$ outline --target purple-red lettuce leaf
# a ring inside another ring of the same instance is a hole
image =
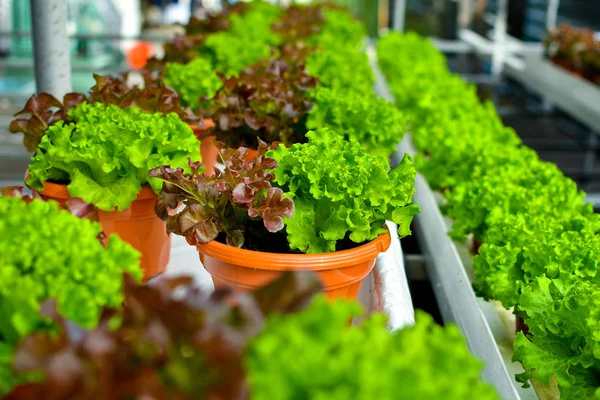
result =
[[[201,164],[189,161],[191,173],[187,174],[180,168],[174,169],[163,165],[150,171],[150,176],[164,181],[163,188],[155,207],[156,214],[167,223],[167,232],[184,236],[191,245],[207,243],[218,238],[224,232],[226,244],[236,247],[242,247],[246,241],[246,233],[252,221],[262,221],[267,232],[273,233],[281,231],[284,226],[282,217],[291,217],[294,212],[294,204],[291,198],[287,197],[280,188],[272,187],[271,182],[275,176],[271,171],[278,166],[273,159],[264,156],[266,151],[276,148],[277,142],[269,146],[259,139],[260,143],[257,156],[251,162],[245,159],[247,148],[233,149],[225,148],[222,142],[215,142],[224,167],[223,171],[217,170],[215,175],[208,176],[201,173]],[[186,206],[175,213],[168,211],[175,209],[182,203]]]

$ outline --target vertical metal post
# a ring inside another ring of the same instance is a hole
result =
[[[406,0],[395,0],[394,3],[393,18],[393,22],[392,27],[395,31],[400,32],[404,32],[405,22]]]
[[[459,30],[463,29],[467,29],[472,19],[474,10],[473,0],[458,0],[457,24]]]
[[[69,39],[67,33],[67,0],[31,0],[32,36],[34,56],[36,87],[38,93],[47,92],[60,99],[65,94],[72,91]]]
[[[553,30],[557,25],[558,12],[560,3],[560,0],[548,0],[548,6],[546,16],[546,29],[549,31]]]
[[[507,29],[508,7],[508,0],[498,0],[498,8],[494,28],[493,39],[494,43],[492,53],[492,66],[491,71],[493,77],[499,77],[502,71],[507,48]]]

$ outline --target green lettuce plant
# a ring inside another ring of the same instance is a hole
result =
[[[464,240],[467,234],[473,234],[476,239],[485,242],[487,231],[490,225],[489,216],[495,213],[503,213],[507,215],[527,212],[532,206],[545,211],[539,217],[552,217],[566,210],[575,210],[581,212],[589,211],[589,206],[584,203],[585,193],[579,190],[574,182],[565,176],[554,164],[538,160],[534,157],[527,166],[513,165],[497,170],[494,174],[487,174],[477,180],[463,183],[446,194],[447,203],[443,208],[447,215],[455,219],[452,228],[451,236],[455,239]]]
[[[475,289],[477,294],[487,299],[499,300],[506,308],[515,307],[518,315],[523,316],[519,300],[522,291],[541,275],[552,279],[561,278],[565,283],[570,282],[588,281],[600,284],[600,235],[600,215],[591,213],[591,204],[589,214],[583,215],[578,211],[568,210],[553,218],[544,217],[543,211],[533,208],[525,213],[508,215],[499,212],[489,216],[490,226],[486,234],[485,243],[480,247],[478,256],[473,259],[473,267],[476,279]]]
[[[310,75],[319,79],[320,85],[326,86],[333,89],[346,90],[348,89],[373,96],[374,91],[373,86],[375,82],[375,78],[368,61],[367,55],[363,52],[355,49],[346,52],[332,51],[328,51],[317,48],[306,58],[306,68]]]
[[[521,362],[526,372],[516,376],[518,380],[528,387],[530,378],[548,386],[554,379],[558,385],[561,400],[600,399],[600,382],[598,378],[600,371],[600,288],[597,284],[589,282],[566,283],[560,279],[550,279],[542,275],[523,291],[520,300],[520,308],[528,315],[526,320],[530,334],[526,335],[521,332],[517,334],[514,345],[515,349],[513,360]]]
[[[309,41],[314,46],[314,50],[306,59],[306,69],[313,76],[319,79],[321,85],[337,90],[347,91],[352,90],[365,94],[373,95],[374,91],[375,77],[362,43],[366,35],[363,26],[346,12],[338,10],[325,10],[325,22],[319,34],[312,37]]]
[[[165,84],[173,88],[181,97],[181,101],[184,106],[189,106],[193,111],[206,105],[208,99],[213,97],[223,84],[215,72],[213,67],[207,59],[200,57],[186,64],[174,63],[166,63],[164,71],[163,70]]]
[[[104,210],[111,211],[116,208],[120,210],[128,208],[138,195],[143,185],[149,184],[156,193],[160,192],[162,181],[148,177],[148,171],[156,166],[163,165],[187,167],[187,159],[201,160],[198,142],[190,127],[175,114],[147,113],[137,107],[122,108],[101,103],[82,103],[68,111],[68,122],[60,121],[49,127],[42,139],[29,167],[29,177],[26,182],[33,189],[42,190],[46,181],[66,184],[72,197],[77,197]]]
[[[515,341],[514,359],[521,362],[526,371],[516,378],[526,385],[531,378],[552,391],[557,386],[561,399],[600,398],[598,372],[600,348],[597,343],[598,298],[599,220],[589,204],[584,204],[584,194],[552,164],[540,161],[534,151],[522,146],[512,130],[505,128],[492,106],[480,104],[474,87],[448,71],[444,58],[429,41],[414,35],[389,34],[378,42],[379,62],[388,79],[398,107],[408,116],[414,144],[421,153],[417,159],[417,166],[435,189],[442,190],[447,202],[443,209],[453,219],[452,236],[460,241],[472,233],[475,240],[483,243],[473,261],[476,281],[474,287],[479,296],[500,301],[506,308],[513,307],[517,316],[522,317],[531,334],[519,333]]]
[[[271,26],[280,15],[280,8],[265,2],[258,1],[252,3],[243,15],[233,14],[229,15],[230,29],[207,36],[199,53],[210,58],[215,70],[223,74],[227,77],[236,76],[246,67],[255,63],[271,55],[271,47],[279,44],[282,40],[271,31]]]
[[[28,202],[16,197],[0,197],[0,234],[4,238],[0,243],[0,394],[6,393],[18,381],[9,367],[14,348],[22,337],[34,331],[52,329],[51,324],[39,313],[40,305],[48,298],[55,298],[58,310],[72,321],[83,327],[90,328],[96,324],[103,306],[118,307],[123,300],[121,275],[126,272],[140,280],[142,275],[139,266],[139,253],[115,235],[110,235],[105,248],[99,239],[101,228],[99,224],[86,219],[80,219],[66,211],[59,210],[58,203],[34,199]]]
[[[470,354],[460,333],[456,326],[450,325],[443,328],[435,324],[429,315],[418,311],[416,326],[390,333],[387,329],[385,315],[374,314],[357,326],[348,326],[348,321],[362,312],[357,303],[341,302],[330,303],[323,298],[316,298],[308,309],[297,314],[289,316],[274,314],[268,317],[264,331],[250,343],[246,360],[251,398],[256,400],[279,399],[355,399],[359,400],[382,399],[445,399],[499,399],[494,389],[480,380],[481,363]]]
[[[395,146],[401,141],[407,128],[406,118],[394,105],[383,99],[349,90],[345,91],[318,86],[311,95],[313,99],[313,107],[309,113],[306,124],[307,129],[314,129],[326,127],[344,136],[345,139],[353,139],[359,142],[370,155],[388,157],[397,150]]]
[[[325,21],[319,34],[315,35],[308,40],[314,47],[313,51],[306,59],[306,68],[311,75],[319,79],[321,85],[328,87],[334,90],[342,90],[346,91],[353,90],[368,95],[374,95],[375,76],[370,66],[368,57],[363,48],[363,41],[366,36],[363,25],[355,20],[346,11],[324,9]]]
[[[292,218],[284,218],[290,249],[310,253],[335,251],[337,241],[346,238],[356,243],[372,240],[386,231],[385,221],[390,220],[398,224],[401,237],[410,234],[410,221],[419,211],[418,205],[411,203],[414,192],[415,168],[409,156],[405,155],[399,166],[391,172],[387,158],[370,156],[356,140],[346,140],[339,134],[327,128],[307,132],[308,144],[296,144],[289,148],[282,145],[266,155],[276,160],[277,166],[274,170],[275,178],[274,182],[293,198],[295,205],[295,212]]]

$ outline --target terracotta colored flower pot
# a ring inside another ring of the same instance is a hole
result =
[[[385,233],[367,244],[348,250],[318,254],[290,254],[268,253],[236,248],[214,241],[197,246],[203,265],[211,275],[216,288],[233,287],[237,290],[242,291],[254,290],[264,286],[276,279],[285,271],[315,271],[323,284],[325,295],[331,299],[338,298],[355,299],[362,281],[370,272],[374,266],[378,254],[387,250],[391,242],[390,233]]]
[[[130,244],[142,254],[141,265],[144,280],[164,272],[169,261],[170,256],[171,238],[166,232],[166,223],[155,216],[154,207],[157,196],[150,187],[144,185],[140,193],[130,207],[122,211],[110,211],[96,210],[93,215],[93,219],[97,220],[102,226],[103,231],[107,237],[114,232],[124,241]],[[71,198],[66,186],[45,181],[45,189],[39,193],[45,200],[55,200],[62,203]]]
[[[205,137],[205,135],[216,125],[212,119],[203,119],[204,128],[192,125],[190,127],[201,142],[201,151],[202,161],[205,167],[204,175],[210,175],[214,174],[214,168],[217,162],[218,154],[218,149],[214,146],[213,141],[217,138],[214,136]]]

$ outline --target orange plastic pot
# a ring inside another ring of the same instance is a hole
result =
[[[96,209],[92,218],[100,223],[106,236],[115,233],[124,241],[130,244],[142,254],[141,261],[141,267],[143,271],[143,279],[146,280],[165,271],[170,258],[171,238],[166,232],[166,223],[157,217],[154,211],[154,207],[157,196],[150,187],[144,185],[140,193],[130,207],[122,211],[105,211]],[[44,182],[45,189],[39,193],[45,200],[54,200],[62,203],[71,198],[66,186],[49,182]]]
[[[214,241],[205,244],[197,245],[201,260],[207,271],[211,274],[215,288],[232,287],[241,292],[260,288],[275,280],[285,271],[315,271],[323,286],[325,295],[331,299],[340,298],[355,299],[362,281],[371,271],[374,266],[378,254],[387,250],[391,242],[390,233],[385,233],[368,243],[349,250],[318,254],[290,254],[268,253],[236,248]]]
[[[218,149],[214,146],[213,142],[216,138],[215,136],[203,137],[206,134],[216,125],[212,119],[203,119],[204,129],[198,126],[192,125],[190,127],[201,142],[201,148],[200,146],[202,161],[205,168],[204,175],[210,175],[214,174],[214,168],[217,162],[218,154]]]

